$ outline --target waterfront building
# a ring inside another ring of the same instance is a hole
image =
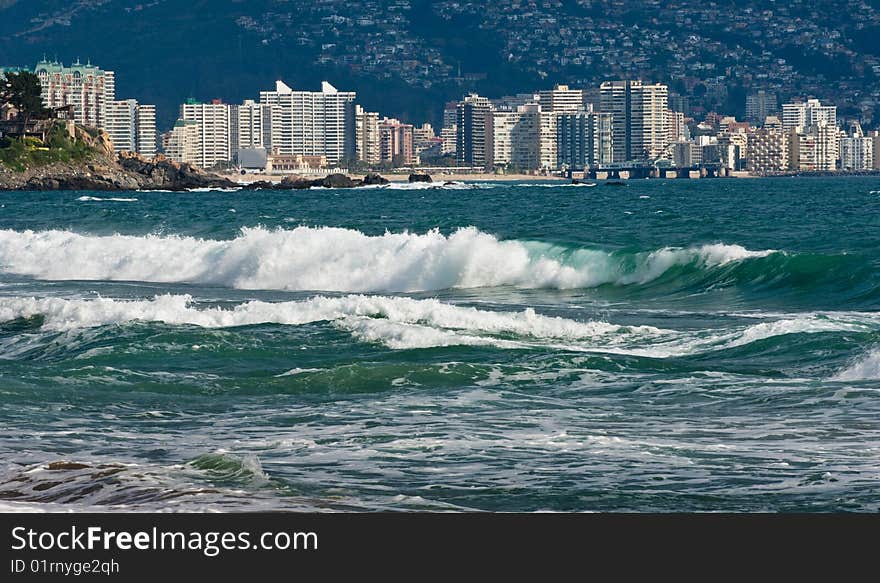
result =
[[[755,93],[748,95],[746,99],[746,120],[756,123],[761,123],[769,116],[777,114],[779,110],[778,99],[776,93],[760,90]]]
[[[600,109],[613,115],[613,131],[614,163],[654,160],[665,156],[668,143],[667,135],[668,87],[662,84],[645,84],[640,81],[608,81],[600,85]]]
[[[874,130],[876,131],[871,132],[870,136],[872,140],[873,158],[873,170],[880,170],[880,131]]]
[[[420,154],[439,145],[441,141],[436,135],[432,125],[426,122],[419,126],[413,126],[413,142],[414,156],[416,163],[420,163]]]
[[[38,62],[34,70],[41,84],[43,102],[49,109],[72,105],[75,122],[80,125],[100,128],[104,128],[107,106],[115,100],[115,77],[112,71],[104,71],[88,62],[84,65],[78,61],[68,68],[61,63],[44,60]]]
[[[231,107],[218,100],[214,100],[210,103],[205,103],[190,99],[180,107],[180,119],[194,123],[199,127],[197,146],[196,165],[206,169],[229,163],[232,159],[231,130]]]
[[[276,151],[267,156],[265,171],[270,174],[294,173],[298,174],[321,173],[323,169],[328,168],[328,159],[324,156],[306,156],[299,154],[283,154]]]
[[[874,140],[869,136],[865,136],[859,123],[854,121],[851,126],[849,134],[840,139],[840,149],[841,169],[848,171],[861,171],[873,169],[874,163]]]
[[[341,161],[354,159],[356,155],[355,101],[356,93],[339,91],[328,82],[322,82],[321,91],[295,91],[281,81],[277,81],[275,90],[260,92],[260,103],[272,106],[271,121],[271,147],[282,154],[300,154],[306,156],[325,156],[330,165],[338,165]]]
[[[808,132],[798,131],[798,127],[793,127],[789,132],[789,143],[790,153],[789,158],[791,169],[803,171],[835,171],[839,154],[839,133],[836,126],[831,126],[823,124],[813,125]]]
[[[413,126],[394,119],[385,118],[378,124],[380,143],[380,161],[395,166],[408,166],[414,164],[413,133]]]
[[[456,141],[456,154],[458,165],[485,167],[489,165],[490,155],[487,150],[487,135],[486,131],[487,121],[493,109],[489,99],[475,94],[470,94],[458,103],[456,123],[457,128]]]
[[[149,158],[155,156],[157,147],[156,108],[152,105],[142,105],[133,99],[109,102],[105,107],[105,115],[104,128],[111,140],[116,152],[124,151],[137,153]]]
[[[818,99],[809,99],[804,102],[799,102],[783,104],[783,111],[782,124],[785,131],[796,129],[800,132],[808,132],[815,126],[822,125],[833,126],[837,126],[836,111],[836,106],[830,106],[822,105]]]
[[[147,158],[151,158],[156,155],[158,143],[157,122],[156,105],[138,104],[136,112],[136,149],[137,153]]]
[[[507,167],[525,171],[536,170],[541,166],[540,153],[540,106],[521,106],[515,110],[492,111],[488,117],[486,130],[487,142],[488,167]]]
[[[381,144],[379,126],[379,114],[375,112],[367,112],[359,105],[355,105],[355,159],[370,165],[375,165],[380,163],[381,159]]]
[[[578,113],[559,115],[557,121],[557,153],[559,166],[574,170],[583,170],[593,167],[599,167],[613,163],[613,115],[609,113],[588,111],[582,111]]]
[[[230,151],[231,159],[239,163],[241,162],[239,155],[241,150],[266,150],[270,139],[269,128],[271,121],[271,107],[267,105],[258,103],[253,100],[246,100],[240,105],[230,105]]]
[[[672,164],[677,168],[691,168],[699,166],[702,162],[702,147],[698,145],[692,140],[680,140],[670,145]]]
[[[199,151],[199,123],[192,121],[178,119],[173,129],[163,136],[163,150],[166,156],[171,159],[178,162],[198,165],[200,160]]]
[[[789,169],[789,133],[765,127],[754,131],[748,137],[748,157],[747,168],[751,173],[758,174],[781,172]]]

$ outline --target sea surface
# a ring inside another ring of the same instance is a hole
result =
[[[0,510],[197,511],[286,510],[331,511],[879,511],[880,507],[880,179],[876,178],[637,180],[624,187],[554,183],[417,184],[349,190],[269,191],[0,193]]]

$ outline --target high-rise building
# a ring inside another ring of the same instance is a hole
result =
[[[470,94],[457,104],[457,139],[456,150],[457,160],[460,165],[485,167],[489,165],[489,154],[486,146],[487,136],[486,132],[487,120],[493,109],[488,99],[475,94]]]
[[[763,128],[754,131],[748,138],[748,160],[747,167],[750,173],[760,174],[781,172],[789,169],[789,134],[782,131]]]
[[[379,114],[374,112],[366,112],[361,106],[357,105],[355,107],[355,156],[356,160],[364,162],[371,165],[379,164],[381,160],[381,144],[379,128]]]
[[[671,110],[667,110],[666,115],[666,137],[667,143],[671,144],[677,142],[687,139],[687,127],[684,120],[684,115],[682,112],[678,112]]]
[[[644,84],[640,81],[612,81],[602,83],[600,87],[600,109],[613,115],[613,131],[614,163],[633,161],[653,160],[664,156],[668,145],[666,126],[668,103],[668,86],[660,84]]]
[[[880,131],[874,130],[871,134],[873,153],[873,170],[880,170]]]
[[[271,107],[251,100],[246,100],[240,105],[230,105],[230,144],[231,158],[237,161],[240,150],[251,150],[264,149],[269,140],[269,126],[271,122]]]
[[[492,111],[487,115],[486,136],[487,167],[512,167],[524,171],[535,170],[540,167],[540,106],[519,106],[516,110]]]
[[[429,123],[424,123],[420,126],[413,126],[413,144],[416,161],[419,162],[419,155],[423,152],[437,145],[438,141],[433,126]]]
[[[560,115],[557,120],[557,153],[559,166],[575,170],[583,170],[592,167],[607,165],[613,162],[613,114],[588,111],[584,111],[577,113]]]
[[[808,101],[783,104],[783,115],[782,119],[783,129],[787,131],[795,128],[802,132],[808,132],[815,126],[820,125],[837,126],[836,113],[836,106],[825,106],[817,99],[808,99]]]
[[[413,164],[414,160],[413,137],[413,125],[405,124],[396,119],[384,118],[378,125],[380,140],[380,156],[381,162],[389,163],[394,166],[405,166]]]
[[[583,90],[571,89],[566,85],[557,85],[551,90],[539,91],[539,101],[542,111],[546,112],[559,114],[568,113],[576,113],[584,108]]]
[[[156,108],[152,105],[139,104],[135,99],[112,101],[106,104],[104,128],[107,132],[114,146],[116,152],[128,151],[140,154],[145,157],[149,158],[155,155],[157,149]]]
[[[74,121],[79,125],[104,128],[107,105],[115,100],[115,80],[113,72],[105,71],[88,63],[84,65],[78,61],[68,68],[60,63],[43,60],[37,63],[34,71],[41,83],[43,103],[50,108],[73,105]]]
[[[859,123],[853,121],[848,136],[840,138],[840,149],[841,169],[849,171],[860,171],[873,169],[874,163],[874,140],[869,136],[865,136]]]
[[[275,90],[260,92],[260,103],[272,106],[271,125],[271,146],[273,150],[286,155],[300,154],[306,156],[325,156],[329,164],[336,165],[346,160],[353,160],[356,155],[355,132],[355,92],[341,92],[327,82],[322,82],[321,92],[295,91],[281,81],[277,81]]]
[[[139,104],[137,108],[136,131],[137,153],[145,157],[150,158],[156,155],[158,142],[156,105]]]
[[[163,136],[163,148],[165,155],[175,161],[197,165],[199,164],[201,157],[199,151],[199,125],[197,122],[178,119],[173,129]]]
[[[204,168],[209,168],[232,161],[231,132],[231,107],[217,100],[210,103],[205,103],[190,99],[180,107],[180,119],[197,124],[199,130],[198,134],[197,159],[195,164]]]
[[[457,142],[457,136],[458,132],[456,123],[449,127],[444,127],[441,131],[441,155],[452,155],[456,154]]]
[[[760,90],[755,93],[751,94],[746,97],[746,120],[756,123],[762,123],[767,117],[778,113],[778,99],[775,93]]]
[[[839,133],[836,126],[830,126],[823,123],[819,125],[813,125],[808,132],[798,131],[797,126],[789,130],[789,147],[790,151],[789,158],[791,169],[805,171],[835,171],[839,153]]]
[[[137,148],[136,122],[138,105],[136,100],[113,101],[105,105],[105,117],[104,128],[112,141],[115,152],[135,152]]]

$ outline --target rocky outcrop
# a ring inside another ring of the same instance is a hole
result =
[[[414,173],[410,174],[408,179],[409,183],[429,183],[433,182],[431,176],[425,173]]]
[[[0,190],[86,190],[109,191],[144,190],[184,190],[196,188],[229,188],[239,186],[225,178],[209,173],[191,165],[178,163],[161,156],[148,160],[135,154],[123,153],[117,156],[105,153],[107,148],[113,149],[109,142],[102,139],[103,131],[96,137],[84,133],[83,140],[91,140],[90,145],[100,152],[88,163],[58,163],[17,172],[0,168]]]
[[[257,181],[247,185],[242,185],[224,177],[208,172],[189,164],[176,162],[160,155],[150,159],[126,152],[117,155],[112,152],[112,145],[104,132],[93,135],[77,127],[77,138],[87,143],[97,153],[87,163],[57,163],[17,172],[0,165],[0,190],[86,190],[103,191],[164,190],[179,191],[204,188],[241,188],[249,190],[296,190],[312,188],[353,188],[361,186],[388,184],[388,180],[376,173],[367,174],[363,179],[356,179],[343,174],[334,174],[321,178],[311,179],[300,176],[285,177],[281,182]]]
[[[376,173],[368,173],[362,180],[364,186],[369,186],[384,185],[389,183],[389,180]]]
[[[170,190],[182,190],[198,188],[232,188],[240,185],[225,178],[207,172],[189,164],[179,163],[160,155],[148,160],[136,154],[123,153],[118,156],[118,164],[122,170],[142,179],[140,189],[145,190],[165,189]]]

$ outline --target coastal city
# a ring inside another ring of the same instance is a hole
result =
[[[44,107],[83,126],[105,131],[115,151],[134,153],[148,159],[162,153],[168,159],[210,170],[249,174],[325,174],[336,172],[425,168],[473,173],[618,177],[687,177],[880,171],[880,131],[863,128],[856,117],[838,116],[837,106],[808,95],[783,101],[773,90],[759,90],[745,96],[745,120],[713,110],[696,117],[685,99],[665,84],[638,80],[610,80],[581,88],[558,83],[551,88],[505,96],[486,96],[471,92],[444,106],[441,127],[388,117],[360,106],[356,91],[339,89],[325,80],[319,88],[295,88],[282,81],[254,92],[254,99],[228,104],[221,97],[207,101],[188,99],[180,105],[176,122],[165,132],[158,131],[156,106],[116,95],[116,74],[90,62],[69,64],[43,59],[31,69],[0,67],[0,73],[32,72],[39,80]],[[19,113],[12,103],[5,103],[0,110],[0,130],[13,135]]]

